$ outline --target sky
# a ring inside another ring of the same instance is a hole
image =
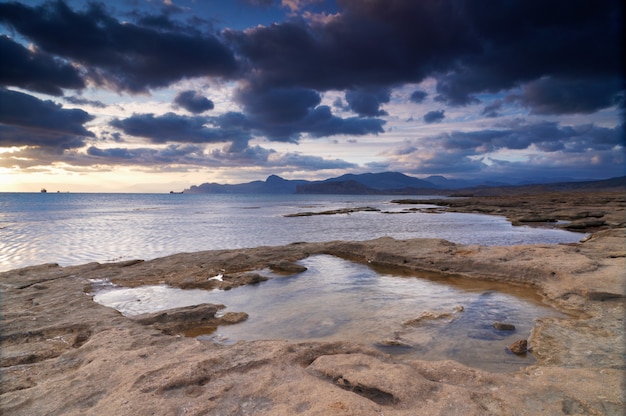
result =
[[[435,174],[455,179],[517,183],[604,179],[625,175],[625,90],[622,46],[623,12],[620,0],[509,0],[505,1],[463,0],[135,0],[96,2],[66,0],[1,2],[0,9],[0,192],[38,192],[41,187],[66,192],[170,192],[207,182],[234,183],[262,180],[273,173],[287,179],[322,179],[353,173],[396,171],[423,179]]]

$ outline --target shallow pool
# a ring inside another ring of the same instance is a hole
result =
[[[300,261],[308,269],[305,273],[289,276],[281,276],[263,271],[271,279],[260,284],[241,287],[227,291],[184,290],[163,286],[148,286],[136,288],[122,288],[109,285],[100,285],[94,298],[96,302],[115,308],[126,315],[131,315],[203,303],[220,303],[227,306],[226,311],[243,311],[249,313],[249,320],[239,324],[220,327],[212,331],[190,333],[205,341],[229,343],[240,340],[273,339],[330,341],[349,340],[374,346],[386,352],[410,358],[429,360],[452,359],[467,365],[492,371],[513,371],[534,362],[532,355],[518,356],[507,351],[506,347],[518,339],[528,338],[537,317],[564,316],[554,309],[544,304],[532,289],[494,282],[469,280],[430,274],[404,273],[397,270],[378,269],[332,256],[318,255]],[[501,331],[493,328],[494,321],[515,324],[515,331]]]

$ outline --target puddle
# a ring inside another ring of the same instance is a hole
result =
[[[532,289],[506,284],[410,273],[375,268],[326,255],[318,255],[299,261],[309,269],[299,275],[281,276],[263,271],[271,279],[260,284],[241,287],[227,291],[184,290],[163,286],[124,288],[100,285],[94,298],[96,302],[115,308],[126,315],[131,315],[203,303],[227,304],[227,311],[249,313],[249,319],[243,323],[215,328],[201,328],[186,335],[209,341],[230,343],[240,340],[269,339],[285,339],[295,341],[328,341],[349,340],[371,345],[391,354],[396,354],[411,359],[434,360],[453,359],[466,365],[496,372],[514,371],[535,361],[531,354],[517,356],[507,351],[506,347],[518,339],[528,338],[537,317],[565,316],[544,304]],[[515,331],[495,330],[493,322],[503,322],[515,325]]]

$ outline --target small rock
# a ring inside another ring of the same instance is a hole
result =
[[[279,273],[283,273],[292,274],[299,273],[303,272],[307,270],[307,268],[294,262],[286,260],[281,260],[280,262],[274,263],[269,266],[272,271]]]
[[[382,346],[400,347],[407,348],[412,348],[411,344],[410,344],[399,339],[393,338],[395,339],[387,339],[381,340],[378,344]]]
[[[527,352],[528,351],[528,347],[527,340],[523,339],[515,342],[508,347],[510,351],[516,354],[523,354]]]
[[[493,327],[498,330],[510,331],[514,331],[516,329],[514,325],[512,324],[500,322],[495,322],[494,324],[493,322]]]

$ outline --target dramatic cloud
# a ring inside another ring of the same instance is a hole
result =
[[[525,180],[545,182],[556,177],[557,180],[594,177],[594,172],[603,168],[605,177],[624,176],[624,126],[605,128],[592,125],[564,126],[549,121],[530,124],[521,124],[498,130],[481,130],[470,132],[455,131],[408,141],[402,146],[386,152],[388,158],[387,165],[392,169],[423,174],[440,174],[444,172],[448,175],[461,174],[466,178],[478,178],[484,180],[489,178],[508,183]],[[512,151],[517,151],[513,160],[506,160],[507,154]]]
[[[88,137],[94,137],[94,134],[85,128],[84,124],[92,120],[93,116],[80,109],[63,109],[62,106],[51,101],[43,101],[27,94],[4,89],[0,89],[0,146],[44,146],[48,148],[66,149],[80,147],[85,144],[84,139]]]
[[[500,3],[486,9],[480,0],[464,1],[464,17],[473,23],[474,33],[482,46],[477,51],[459,56],[457,62],[446,69],[446,73],[438,78],[437,88],[441,100],[450,104],[463,105],[476,101],[472,94],[505,90],[545,77],[552,79],[565,79],[578,78],[600,82],[604,79],[621,78],[622,34],[622,8],[617,1],[598,2],[593,4],[580,0],[543,2],[536,0]],[[572,99],[580,102],[568,104],[577,108],[597,107],[597,99],[589,96],[586,92],[573,94]],[[542,107],[543,101],[536,95],[537,100],[528,102]],[[623,85],[614,85],[613,94],[623,89]],[[602,95],[612,95],[604,89]],[[547,101],[549,106],[552,98],[550,94]],[[586,103],[590,97],[595,103]],[[604,107],[612,104],[605,100]]]
[[[430,123],[434,123],[442,121],[445,117],[445,111],[443,110],[435,110],[427,113],[423,116],[423,118],[424,122],[430,124]]]
[[[87,154],[103,161],[96,161],[96,163],[131,165],[158,165],[169,164],[192,165],[201,165],[205,164],[205,158],[201,147],[190,145],[170,145],[163,149],[141,148],[116,148],[102,149],[92,146],[87,149]]]
[[[92,106],[98,108],[105,108],[108,106],[107,105],[100,101],[96,100],[91,100],[87,99],[77,96],[67,96],[63,98],[68,102],[72,104],[81,105],[85,105]]]
[[[190,112],[195,114],[199,114],[214,108],[214,103],[210,100],[199,93],[195,91],[191,90],[187,90],[180,93],[174,98],[174,103]]]
[[[236,99],[244,108],[245,113],[252,119],[262,123],[273,124],[292,123],[303,119],[315,107],[320,104],[321,100],[320,94],[311,89],[297,88],[280,88],[264,90],[255,90],[251,88],[242,88],[237,91]]]
[[[592,113],[604,108],[616,105],[623,96],[619,96],[621,82],[618,78],[576,79],[556,79],[548,77],[544,77],[525,85],[519,100],[525,105],[531,108],[534,114],[543,114]]]
[[[437,142],[445,149],[463,150],[472,155],[478,155],[503,149],[524,150],[532,146],[543,152],[550,152],[561,151],[571,153],[582,153],[595,150],[611,150],[618,146],[624,146],[623,136],[624,132],[623,126],[612,128],[599,127],[592,125],[562,126],[554,122],[542,122],[533,124],[516,126],[509,129],[493,130],[483,130],[472,132],[464,132],[456,131],[437,136]]]
[[[56,96],[63,96],[62,88],[79,89],[86,87],[79,72],[70,64],[42,53],[32,52],[4,35],[0,35],[0,54],[4,63],[0,67],[0,85],[20,87],[29,90]]]
[[[385,111],[380,109],[380,105],[390,102],[390,88],[364,88],[366,89],[352,90],[347,91],[345,95],[346,100],[351,110],[355,112],[360,116],[369,117],[383,116],[388,115]]]
[[[237,91],[236,98],[238,102],[242,104],[246,116],[257,131],[272,141],[284,141],[297,142],[300,138],[302,133],[308,133],[314,137],[321,137],[337,135],[354,135],[377,134],[383,132],[384,120],[371,118],[366,119],[355,117],[345,119],[333,115],[329,106],[320,105],[321,99],[319,93],[314,90],[301,88],[278,88],[257,90],[250,88],[242,88]]]
[[[454,13],[453,1],[429,2],[393,2],[376,0],[364,3],[360,1],[341,1],[344,11],[325,23],[308,26],[302,21],[287,22],[266,27],[259,27],[241,32],[229,31],[225,34],[236,47],[237,51],[255,68],[253,79],[259,85],[278,87],[300,86],[324,91],[331,89],[343,90],[420,81],[458,53],[469,51],[478,46],[470,34],[470,22],[463,19],[461,13]],[[443,29],[454,26],[455,30]]]
[[[309,170],[314,171],[332,169],[345,169],[356,168],[357,165],[338,159],[330,160],[315,156],[303,155],[296,153],[279,153],[272,149],[268,149],[258,146],[253,146],[237,151],[232,151],[227,148],[221,150],[217,149],[211,152],[211,157],[221,162],[220,164],[239,165],[253,165],[257,167],[286,168],[296,168],[300,170]]]
[[[182,116],[172,113],[167,113],[161,116],[156,116],[152,114],[135,114],[125,119],[114,119],[109,124],[129,135],[147,138],[153,143],[181,142],[186,143],[215,143],[233,141],[242,141],[247,142],[251,138],[249,132],[242,128],[227,129],[208,126],[212,119],[200,116]]]
[[[251,29],[242,32],[230,31],[226,34],[254,70],[251,76],[258,85],[289,87],[300,86],[324,91],[331,89],[339,90],[422,81],[427,75],[437,78],[438,100],[451,105],[465,105],[477,102],[476,93],[495,92],[511,89],[546,76],[557,79],[582,78],[589,80],[621,79],[621,6],[614,0],[591,5],[584,1],[557,1],[546,4],[537,0],[496,3],[487,10],[479,0],[424,2],[375,0],[370,1],[344,0],[342,13],[327,22],[309,26],[300,20]],[[605,108],[614,104],[608,98],[623,90],[623,85],[611,84],[612,88],[598,90],[605,99],[590,96],[587,91],[573,96],[574,108]],[[544,102],[528,100],[528,104],[541,106]]]
[[[165,170],[167,166],[252,167],[326,166],[330,169],[396,169],[417,174],[503,174],[507,171],[532,174],[522,163],[544,172],[561,167],[569,173],[578,162],[581,170],[599,177],[623,168],[624,130],[621,121],[626,102],[622,59],[623,5],[619,0],[592,2],[581,0],[511,0],[485,5],[483,0],[329,0],[240,0],[237,5],[187,1],[184,8],[171,1],[39,1],[0,2],[0,147],[17,146],[21,149],[0,149],[0,163],[27,167],[54,160],[82,166],[92,163],[102,166],[145,164]],[[257,147],[263,140],[280,143],[281,150],[298,143],[303,154]],[[16,90],[57,96],[69,109]],[[324,149],[312,139],[337,136],[333,149]],[[334,150],[348,161],[318,158]],[[391,150],[385,145],[406,139],[406,144]],[[389,155],[389,161],[380,161],[380,153]]]
[[[62,1],[45,3],[37,7],[31,7],[18,3],[0,3],[0,22],[10,25],[23,36],[36,43],[41,50],[75,61],[85,67],[91,80],[95,83],[134,93],[166,86],[181,79],[200,76],[232,76],[237,66],[232,52],[214,35],[199,33],[189,28],[184,30],[176,25],[170,30],[141,26],[128,22],[121,22],[109,15],[102,4],[91,3],[85,11],[77,12],[71,9]]]
[[[418,104],[423,102],[428,95],[425,91],[417,90],[410,94],[409,100],[414,103]]]

